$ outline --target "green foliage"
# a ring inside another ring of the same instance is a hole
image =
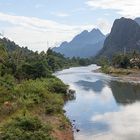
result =
[[[54,52],[50,49],[47,51],[47,57],[48,65],[50,68],[50,70],[54,72],[55,71],[60,70],[64,68],[68,68],[74,66],[86,66],[94,63],[94,59],[92,58],[84,58],[74,57],[70,59],[71,58],[65,58],[62,54]]]
[[[68,58],[65,58],[64,56],[59,53],[54,52],[50,49],[48,49],[47,54],[47,59],[46,59],[50,70],[53,72],[58,71],[56,70],[60,70],[64,68],[67,68],[73,65],[71,62],[72,61]]]
[[[14,85],[15,81],[13,76],[9,75],[5,75],[4,77],[0,77],[0,105],[4,103],[6,101],[10,101],[14,99],[14,94],[13,96],[12,92]]]
[[[108,73],[124,74],[130,74],[130,72],[126,70],[122,70],[124,69],[137,68],[137,69],[140,68],[140,54],[138,52],[134,51],[135,52],[124,54],[118,54],[113,56],[112,61],[111,59],[109,63],[109,61],[105,61],[107,60],[102,58],[96,63],[102,66],[101,68],[103,72]]]
[[[62,113],[62,108],[61,110],[62,106],[60,105],[55,104],[57,105],[54,104],[50,105],[51,104],[48,104],[45,109],[45,113],[49,115],[58,114]]]
[[[2,68],[6,63],[6,62],[8,55],[3,43],[3,42],[0,41],[0,76],[2,72],[1,73]]]
[[[3,39],[1,39],[0,48],[0,54],[1,52],[0,60],[1,64],[0,65],[0,71],[2,76],[6,74],[9,74],[14,75],[15,78],[19,81],[21,81],[25,79],[33,79],[45,77],[50,77],[52,72],[54,72],[62,69],[71,67],[72,66],[85,66],[90,64],[93,63],[93,59],[92,58],[88,59],[80,58],[75,58],[69,59],[71,58],[66,58],[62,55],[59,53],[54,52],[50,49],[49,48],[47,52],[42,52],[40,53],[31,51],[26,48],[21,48],[13,42],[5,38]]]
[[[4,86],[0,86],[0,105],[4,103],[6,101],[12,100],[13,98],[12,93],[11,95],[10,90],[6,89]]]
[[[45,125],[41,123],[41,122],[38,118],[29,116],[19,116],[21,117],[17,117],[13,119],[2,127],[0,137],[1,140],[52,140],[54,139],[50,136],[51,126],[48,124]]]
[[[67,86],[62,83],[62,81],[54,77],[51,77],[53,78],[30,80],[24,81],[19,84],[14,85],[13,89],[11,90],[6,89],[6,87],[0,88],[1,92],[0,93],[0,101],[2,105],[5,101],[8,101],[8,106],[9,104],[12,108],[12,104],[14,98],[14,104],[18,102],[18,107],[22,109],[23,107],[25,110],[24,117],[18,118],[16,118],[9,123],[3,126],[2,131],[1,139],[4,140],[8,139],[9,140],[24,140],[28,139],[35,140],[49,140],[53,139],[48,135],[48,129],[47,131],[48,126],[42,128],[45,124],[40,125],[39,121],[33,118],[26,115],[26,110],[31,111],[34,107],[39,106],[43,109],[45,114],[48,115],[55,115],[62,114],[63,112],[62,107],[63,109],[64,102],[63,98],[66,93],[67,87]],[[61,87],[57,88],[57,85]],[[7,108],[6,108],[5,109],[6,112]]]
[[[18,102],[23,106],[27,108],[34,107],[32,106],[39,105],[43,105],[44,108],[45,106],[46,114],[58,114],[62,112],[62,108],[64,104],[63,97],[66,96],[66,93],[68,86],[67,86],[60,80],[56,78],[49,78],[47,79],[40,79],[24,81],[24,82],[15,86],[14,91],[15,94],[14,95],[18,98]]]
[[[106,57],[101,57],[100,59],[96,60],[96,65],[97,63],[100,67],[101,65],[101,68],[102,72],[107,73],[109,72],[109,68],[108,70],[110,64],[109,59]]]
[[[67,85],[66,85],[60,80],[56,78],[50,78],[47,83],[49,84],[47,86],[50,92],[59,93],[60,93],[63,94],[61,93],[66,94],[68,87]]]
[[[120,68],[125,68],[125,69],[129,67],[130,67],[130,57],[127,55],[122,55],[118,54],[120,55],[115,55],[112,60],[113,67],[114,66]]]
[[[105,65],[101,67],[102,72],[107,73],[105,74],[109,74],[109,66],[107,65]]]
[[[23,64],[22,67],[22,71],[24,75],[25,78],[30,79],[34,79],[43,77],[47,77],[47,72],[46,68],[44,64],[40,62],[36,62],[38,63],[28,64]]]
[[[96,63],[101,66],[103,67],[108,66],[109,66],[109,59],[106,57],[101,57],[100,59],[96,60]]]
[[[0,63],[4,63],[5,59],[7,59],[7,57],[8,55],[3,43],[3,42],[0,41]]]
[[[67,92],[68,86],[64,84],[61,80],[52,75],[53,72],[66,68],[73,66],[88,65],[92,63],[93,59],[70,58],[66,58],[62,55],[58,53],[54,52],[50,49],[46,52],[42,52],[40,53],[31,51],[27,48],[21,48],[13,42],[5,38],[0,40],[0,117],[1,121],[4,124],[0,130],[0,139],[3,140],[53,140],[50,136],[51,129],[48,124],[47,126],[44,121],[43,124],[39,119],[35,118],[33,114],[38,113],[37,116],[42,119],[42,116],[60,116],[64,117],[63,114],[63,110],[64,100],[67,96]],[[16,116],[20,114],[23,109],[25,115],[17,117],[11,120],[11,119],[14,115]],[[32,116],[27,116],[27,112],[31,112]],[[10,119],[11,121],[6,121]]]
[[[4,86],[8,88],[8,89],[12,89],[14,85],[15,81],[14,77],[11,75],[5,75],[2,77],[0,77],[0,86]]]

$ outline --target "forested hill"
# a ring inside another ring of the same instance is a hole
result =
[[[0,59],[2,64],[1,69],[1,73],[2,75],[6,74],[10,74],[15,76],[18,80],[27,79],[34,78],[32,79],[49,76],[49,74],[56,71],[64,68],[68,68],[71,66],[87,65],[91,63],[89,59],[71,58],[73,59],[65,58],[63,55],[59,53],[54,52],[50,49],[46,52],[43,51],[39,53],[38,52],[34,52],[30,50],[26,47],[26,48],[21,47],[17,45],[12,41],[11,41],[6,38],[2,39],[0,39],[0,46],[1,52]]]
[[[17,50],[18,49],[22,50],[23,51],[27,54],[33,53],[34,52],[30,50],[26,47],[21,47],[15,43],[15,42],[10,40],[7,38],[0,38],[0,42],[3,43],[4,46],[8,52],[12,52]]]

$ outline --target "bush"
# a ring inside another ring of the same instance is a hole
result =
[[[107,73],[105,74],[109,74],[109,66],[102,66],[101,68],[102,72]]]
[[[30,64],[26,64],[22,65],[22,71],[24,75],[25,78],[30,79],[34,79],[43,77],[47,77],[47,74],[50,74],[47,70],[44,64],[40,62],[36,62],[38,63]]]
[[[0,86],[4,86],[7,90],[8,88],[8,90],[13,89],[13,88],[15,84],[15,80],[13,76],[11,75],[5,74],[7,75],[5,75],[2,77],[0,77]]]
[[[6,87],[0,86],[0,105],[4,103],[6,101],[10,101],[14,98],[13,97],[10,92],[10,91],[5,88]]]
[[[47,83],[46,84],[45,80],[41,80],[37,79],[38,80],[33,80],[25,81],[20,84],[17,85],[14,89],[14,91],[19,100],[21,104],[29,106],[31,106],[35,104],[43,103],[46,99],[46,95],[48,94],[48,90]]]
[[[49,115],[58,114],[58,113],[62,113],[62,110],[61,105],[48,105],[47,107],[46,105],[45,113]]]
[[[63,105],[63,95],[66,93],[67,87],[64,83],[56,78],[50,78],[46,79],[40,79],[25,81],[22,83],[16,86],[14,90],[15,94],[15,95],[19,100],[20,103],[26,106],[31,107],[36,104],[43,104],[43,103],[48,105],[48,104],[52,105],[55,104],[60,105],[58,104]]]
[[[60,80],[56,78],[52,78],[48,80],[48,88],[50,92],[61,93],[66,94],[68,87],[67,85],[66,85]]]
[[[58,94],[49,94],[47,98],[46,106],[45,109],[45,113],[51,115],[55,114],[59,114],[63,112],[62,110],[64,103],[62,96]]]
[[[5,125],[3,127],[1,130],[0,139],[3,140],[53,140],[53,139],[50,135],[51,130],[51,126],[45,124],[45,125],[41,123],[41,122],[38,118],[29,116],[22,116],[15,118]]]
[[[128,69],[126,68],[130,67],[130,60],[129,55],[125,55],[119,54],[120,55],[115,55],[112,60],[112,64],[114,67]]]

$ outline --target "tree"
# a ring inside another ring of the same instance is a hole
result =
[[[109,61],[107,57],[101,57],[101,58],[97,60],[97,64],[103,67],[108,66],[109,66]]]
[[[119,55],[115,55],[112,60],[112,64],[114,67],[121,68],[125,68],[125,69],[129,67],[130,65],[130,59],[128,55],[124,55],[120,54]]]
[[[0,63],[4,64],[5,60],[6,58],[7,60],[8,54],[5,48],[3,43],[1,41],[0,44]]]
[[[38,78],[45,77],[48,75],[49,75],[49,73],[43,63],[39,62],[37,62],[33,64],[23,64],[22,66],[22,70],[21,70],[23,75],[25,75],[22,77],[29,79],[34,79]]]

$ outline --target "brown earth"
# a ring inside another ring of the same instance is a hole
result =
[[[44,122],[51,124],[52,128],[53,128],[52,133],[51,135],[55,138],[57,139],[55,140],[74,140],[72,125],[71,124],[64,114],[54,115],[46,115],[42,112],[45,112],[40,108],[36,108],[33,113],[35,116],[35,114]]]

